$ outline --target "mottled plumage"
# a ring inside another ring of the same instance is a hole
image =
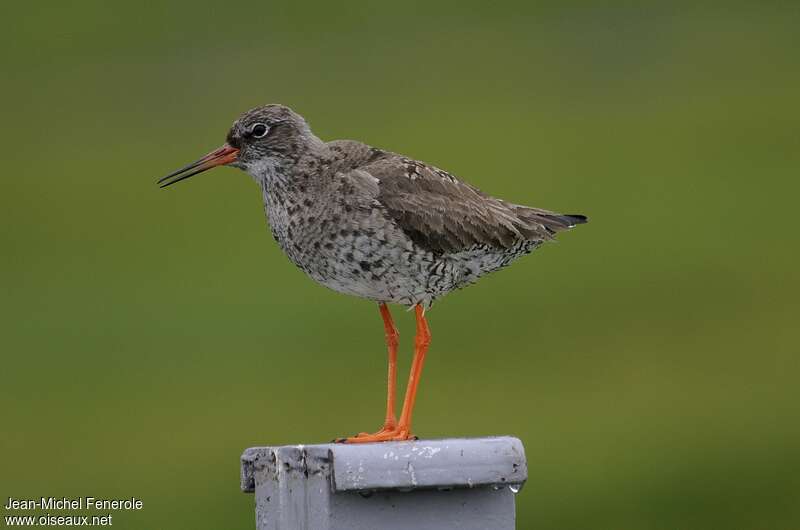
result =
[[[434,300],[506,265],[550,239],[556,232],[586,221],[584,216],[560,214],[510,203],[489,196],[447,172],[424,163],[354,141],[342,140],[324,142],[314,136],[301,116],[278,104],[252,109],[235,122],[228,136],[228,144],[240,149],[239,159],[232,163],[250,173],[261,188],[272,235],[291,260],[315,280],[339,292],[383,302],[429,307]],[[254,124],[264,124],[270,129],[262,142],[250,142],[249,133]]]

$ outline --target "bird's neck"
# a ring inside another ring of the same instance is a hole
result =
[[[247,172],[263,190],[265,190],[277,187],[284,188],[288,185],[293,169],[293,165],[291,161],[283,158],[275,157],[269,157],[248,164],[247,168]]]
[[[322,179],[320,169],[327,159],[326,148],[323,143],[319,149],[310,149],[296,157],[266,158],[250,166],[248,171],[261,188],[265,210],[273,236],[292,258],[292,249],[288,246],[291,218],[301,210],[319,206],[318,198],[324,195],[325,183]]]

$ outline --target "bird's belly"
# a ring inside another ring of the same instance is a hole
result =
[[[319,213],[315,219],[295,224],[293,229],[273,210],[269,216],[275,238],[290,260],[317,282],[338,292],[377,301],[398,303],[411,306],[431,298],[426,291],[426,272],[432,261],[430,253],[421,251],[395,226],[387,221],[379,208],[352,208],[349,219],[345,220],[332,207]]]
[[[389,302],[410,306],[418,304],[428,307],[439,297],[477,281],[481,276],[504,267],[518,257],[533,250],[536,244],[524,244],[518,248],[501,251],[493,249],[473,249],[441,257],[412,247],[388,247],[365,245],[342,247],[343,251],[329,254],[320,253],[312,260],[315,264],[297,264],[313,279],[329,288],[341,293],[381,302]]]
[[[377,208],[345,223],[336,218],[322,215],[313,220],[305,219],[293,226],[274,210],[269,217],[274,237],[291,261],[317,282],[337,292],[381,302],[390,302],[410,306],[417,304],[429,307],[434,300],[451,291],[472,283],[484,274],[503,267],[518,256],[529,251],[531,243],[521,241],[518,247],[507,249],[476,247],[455,253],[437,255],[416,245],[392,223],[388,223]]]
[[[342,246],[338,252],[321,252],[296,262],[312,279],[325,286],[338,292],[376,301],[396,303],[410,306],[419,303],[425,303],[430,297],[427,287],[427,264],[424,256],[415,254],[412,250],[397,248],[388,248],[377,245]]]

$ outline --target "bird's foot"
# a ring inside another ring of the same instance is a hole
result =
[[[398,441],[415,440],[419,438],[409,433],[407,429],[396,426],[384,426],[382,429],[374,433],[360,433],[355,436],[344,438],[335,439],[335,443],[368,443],[392,441]]]
[[[372,433],[362,432],[353,437],[355,438],[372,437],[382,435],[388,432],[392,432],[397,430],[397,424],[396,420],[390,420],[385,423],[379,431]]]

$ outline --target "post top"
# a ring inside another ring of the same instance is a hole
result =
[[[296,445],[277,447],[255,447],[245,450],[241,458],[241,489],[245,492],[254,492],[257,480],[280,480],[281,476],[290,474],[323,475],[329,479],[333,492],[391,490],[466,488],[493,486],[520,487],[527,479],[527,468],[523,445],[516,437],[503,436],[483,438],[427,440],[362,444],[338,444]]]

